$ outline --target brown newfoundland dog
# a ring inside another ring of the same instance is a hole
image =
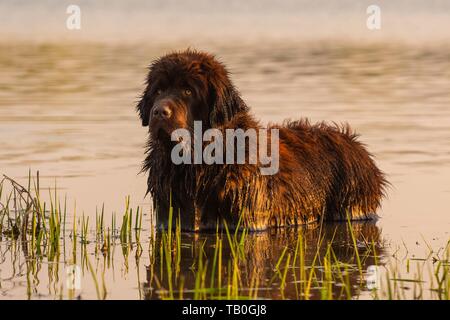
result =
[[[194,132],[194,121],[200,121],[203,130],[214,128],[224,133],[226,129],[265,130],[254,118],[231,81],[225,66],[210,54],[191,50],[168,54],[153,62],[150,67],[145,90],[137,107],[143,126],[149,126],[148,148],[143,170],[148,172],[148,192],[152,195],[158,229],[166,229],[170,225],[175,226],[177,218],[183,230],[198,231],[215,230],[226,225],[229,229],[244,228],[255,231],[275,227],[298,225],[322,221],[369,219],[375,217],[387,184],[383,174],[376,166],[371,156],[347,125],[310,124],[307,120],[288,121],[281,125],[270,125],[270,129],[278,129],[278,142],[279,160],[277,174],[262,175],[260,160],[238,164],[223,163],[187,163],[175,164],[172,160],[172,150],[180,141],[173,138],[172,132],[181,128]],[[250,154],[246,151],[246,161]]]

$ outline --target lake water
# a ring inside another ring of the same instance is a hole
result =
[[[163,53],[190,47],[213,52],[229,67],[233,80],[254,114],[264,122],[303,117],[316,121],[347,122],[357,131],[392,184],[376,224],[361,228],[383,240],[382,260],[386,263],[406,264],[404,256],[427,260],[443,250],[450,238],[450,51],[449,4],[438,0],[425,9],[417,0],[407,6],[406,1],[380,2],[387,7],[385,23],[380,31],[367,31],[364,3],[355,5],[345,0],[342,8],[329,1],[285,1],[279,7],[266,2],[248,4],[200,3],[198,11],[186,4],[134,1],[127,12],[119,1],[96,4],[78,1],[87,20],[79,33],[65,29],[65,7],[54,1],[44,1],[40,7],[28,0],[15,5],[0,2],[0,172],[25,183],[29,170],[39,171],[43,188],[57,186],[61,194],[67,194],[70,207],[76,202],[77,210],[95,219],[95,209],[104,203],[108,222],[112,212],[123,213],[126,195],[131,195],[132,205],[145,209],[144,224],[150,224],[150,198],[145,198],[146,176],[139,173],[147,134],[133,110],[143,86],[148,64]],[[28,296],[21,252],[15,255],[10,242],[3,240],[0,244],[0,293],[3,298],[58,298],[58,290],[52,290],[50,281],[43,272],[33,293]],[[108,298],[156,298],[143,293],[149,258],[125,268],[120,254],[116,253],[117,273],[107,273]],[[296,241],[296,236],[281,232],[249,236],[247,250],[258,250],[256,265],[269,269],[276,262],[283,247]],[[95,290],[90,283],[83,291],[82,298],[96,298]],[[287,298],[296,298],[292,290],[287,290]],[[277,292],[262,296],[280,298]],[[411,266],[411,275],[421,266]],[[201,237],[195,241],[194,247],[201,244]],[[29,21],[28,28],[19,21]],[[190,242],[193,235],[184,235]],[[345,231],[339,231],[339,235],[345,237]]]

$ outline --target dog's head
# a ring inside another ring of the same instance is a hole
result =
[[[194,121],[202,121],[202,128],[206,129],[222,125],[233,118],[238,113],[248,109],[229,79],[228,73],[223,64],[218,61],[211,54],[188,50],[183,52],[168,54],[155,61],[151,65],[147,80],[147,86],[137,107],[143,126],[149,126],[149,130],[153,138],[166,139],[175,130],[181,128],[192,129]]]

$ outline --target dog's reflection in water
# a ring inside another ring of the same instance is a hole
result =
[[[335,299],[344,299],[356,295],[362,290],[367,290],[363,276],[369,267],[380,262],[379,257],[383,255],[383,247],[380,229],[372,222],[352,222],[352,233],[347,223],[338,223],[318,225],[309,225],[302,228],[287,228],[275,229],[264,232],[246,234],[242,239],[242,233],[231,232],[230,238],[237,241],[237,245],[231,248],[227,233],[222,233],[221,282],[222,291],[218,289],[218,257],[216,245],[216,234],[200,234],[186,233],[181,236],[182,243],[179,268],[176,267],[176,253],[174,253],[170,286],[167,265],[167,258],[164,252],[162,258],[160,247],[161,235],[157,235],[155,251],[153,253],[153,263],[147,267],[147,278],[143,286],[146,299],[158,299],[170,296],[171,286],[173,297],[193,298],[198,278],[199,258],[202,254],[202,263],[206,270],[204,275],[205,283],[204,287],[209,289],[206,298],[227,297],[227,285],[231,283],[233,275],[237,278],[239,296],[278,299],[282,298],[293,299],[305,299],[305,292],[309,299],[320,299],[324,293]],[[237,272],[233,273],[234,261],[233,256],[238,256]],[[214,283],[211,287],[211,271],[215,265]],[[355,246],[358,251],[359,263],[356,255]],[[180,284],[183,288],[180,294]]]

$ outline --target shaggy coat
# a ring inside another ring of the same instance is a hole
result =
[[[383,174],[376,166],[371,155],[347,125],[310,124],[308,120],[287,121],[282,125],[270,125],[269,128],[279,128],[279,172],[274,175],[261,175],[260,164],[185,164],[175,165],[171,160],[171,150],[177,142],[171,141],[170,135],[175,129],[184,128],[193,131],[193,120],[202,121],[203,131],[209,128],[226,129],[264,129],[250,113],[248,108],[233,85],[223,64],[210,54],[189,50],[182,52],[169,54],[153,62],[148,75],[146,88],[137,107],[143,126],[149,126],[149,139],[143,170],[148,172],[148,191],[152,197],[155,210],[157,227],[163,229],[168,228],[170,211],[174,220],[180,218],[181,229],[190,231],[211,230],[224,227],[225,222],[229,229],[244,228],[251,230],[262,230],[272,227],[299,225],[321,221],[369,219],[375,217],[387,184]]]

